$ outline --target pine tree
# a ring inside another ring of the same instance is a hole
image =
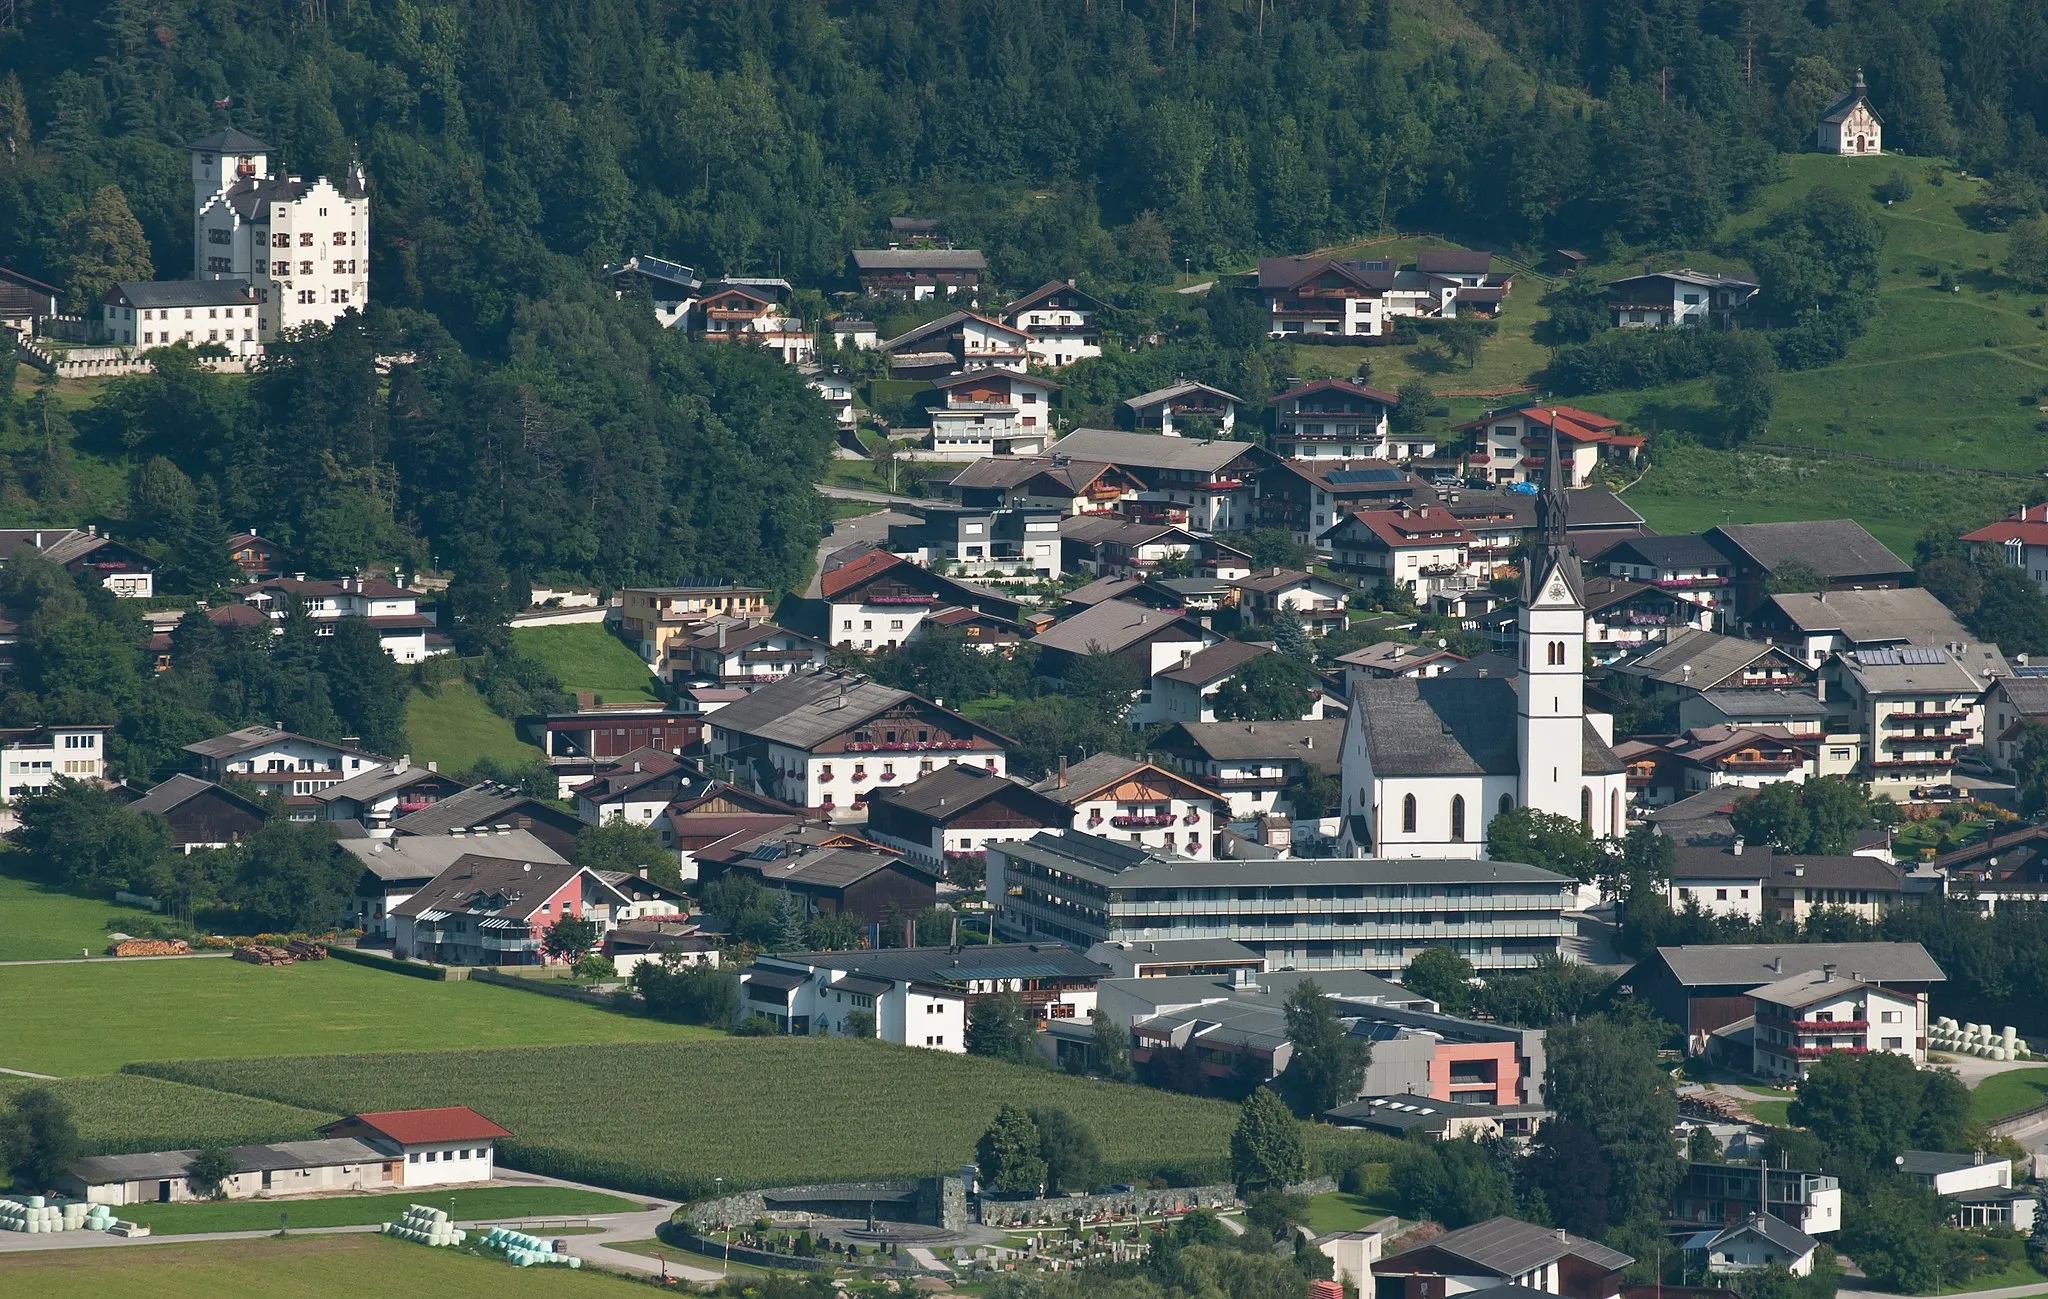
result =
[[[806,949],[804,905],[796,895],[786,890],[779,894],[776,906],[776,940],[777,950],[785,952],[798,952]]]
[[[1275,647],[1283,654],[1305,665],[1312,661],[1313,652],[1311,642],[1299,613],[1292,604],[1283,604],[1276,610],[1272,623]]]
[[[116,281],[147,281],[155,276],[150,247],[141,226],[118,185],[106,185],[97,190],[87,208],[71,213],[66,222],[66,264],[70,305],[74,311],[91,312]]]
[[[1282,1100],[1269,1088],[1261,1087],[1243,1102],[1239,1119],[1230,1141],[1234,1177],[1240,1188],[1251,1189],[1282,1186],[1300,1180],[1307,1171],[1307,1160],[1299,1123]]]

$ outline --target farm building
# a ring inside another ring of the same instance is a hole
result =
[[[490,1181],[493,1173],[496,1141],[510,1136],[510,1132],[464,1105],[427,1109],[355,1114],[321,1128],[324,1136],[354,1138],[384,1153],[397,1163],[396,1185],[407,1187],[457,1184]]]
[[[238,1171],[219,1188],[229,1200],[391,1190],[405,1185],[396,1156],[358,1138],[345,1138],[232,1147],[227,1150]],[[163,1152],[89,1157],[78,1161],[57,1188],[66,1194],[93,1203],[116,1205],[178,1202],[208,1197],[194,1190],[187,1168],[199,1151],[188,1149]]]

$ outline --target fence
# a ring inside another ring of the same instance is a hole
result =
[[[617,1006],[615,994],[602,992],[589,988],[506,974],[484,967],[472,967],[467,972],[468,981],[518,989],[545,996],[581,1002],[610,1009]]]
[[[463,976],[444,967],[404,961],[336,944],[326,944],[329,954],[337,959],[411,977],[434,981],[449,981]]]
[[[2048,470],[2037,472],[1987,469],[1946,463],[1875,456],[1863,453],[1803,445],[1756,442],[1748,442],[1743,449],[1790,456],[1835,460],[1848,460],[1922,472],[1945,472],[2026,481],[2048,476]]]

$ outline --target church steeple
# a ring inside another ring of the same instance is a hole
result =
[[[1583,608],[1583,581],[1578,561],[1568,542],[1568,505],[1562,482],[1556,409],[1548,412],[1549,433],[1544,487],[1535,504],[1539,546],[1524,566],[1523,605]]]
[[[1516,613],[1521,668],[1517,678],[1518,803],[1550,814],[1591,820],[1584,776],[1584,664],[1586,623],[1579,564],[1568,543],[1568,509],[1562,483],[1556,411],[1551,411],[1545,489],[1536,503],[1540,540],[1525,564],[1524,594]]]

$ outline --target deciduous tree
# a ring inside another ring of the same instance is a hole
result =
[[[1301,1179],[1307,1171],[1307,1159],[1299,1124],[1279,1095],[1261,1086],[1241,1104],[1239,1119],[1230,1141],[1234,1180],[1242,1188],[1253,1190],[1284,1186]]]

